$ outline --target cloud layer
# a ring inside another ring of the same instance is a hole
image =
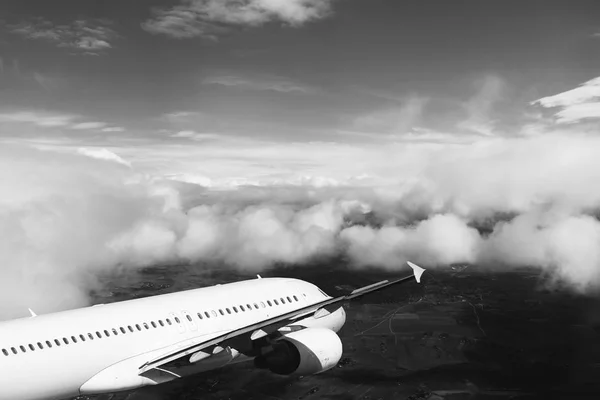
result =
[[[399,270],[407,258],[431,268],[456,263],[474,263],[480,268],[539,267],[549,278],[548,282],[565,284],[577,291],[595,290],[600,284],[600,223],[597,218],[600,191],[595,184],[600,178],[600,139],[581,136],[554,135],[546,137],[511,139],[487,139],[468,146],[416,144],[397,149],[376,150],[395,180],[377,178],[374,149],[362,150],[372,164],[362,162],[362,168],[372,176],[360,185],[339,181],[324,174],[318,181],[281,176],[279,185],[241,186],[232,181],[228,191],[211,189],[212,179],[181,179],[148,175],[135,169],[118,152],[100,148],[79,149],[78,153],[43,151],[21,146],[0,148],[0,229],[6,233],[0,243],[0,315],[6,318],[24,314],[28,306],[43,312],[86,304],[88,291],[97,285],[97,275],[117,269],[162,264],[217,262],[233,268],[260,270],[279,263],[301,264],[324,258],[341,257],[352,268],[367,266]],[[335,160],[349,167],[358,153],[352,151],[352,159]],[[395,151],[398,159],[386,158],[384,151]]]

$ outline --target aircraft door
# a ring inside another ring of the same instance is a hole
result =
[[[295,296],[293,303],[295,304],[295,308],[300,308],[306,306],[310,304],[306,296],[306,289],[297,283],[293,282],[288,284],[287,286],[291,296]],[[294,300],[298,298],[298,301]]]
[[[175,327],[179,332],[180,333],[184,333],[185,331],[185,323],[178,315],[173,312],[171,312],[170,314],[169,312],[169,317]]]
[[[181,311],[183,318],[183,320],[191,331],[195,331],[197,330],[197,326],[192,315],[187,311]]]

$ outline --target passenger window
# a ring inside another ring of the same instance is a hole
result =
[[[133,327],[132,326],[128,326],[129,331],[133,333],[134,331]]]
[[[6,356],[10,355],[9,354],[7,350],[6,349],[2,349],[3,354]]]
[[[161,327],[164,327],[164,324],[162,320],[160,320],[158,321]]]
[[[135,326],[138,331],[141,331],[141,328],[139,324],[136,324]]]
[[[294,295],[293,297],[296,302],[299,301],[297,297]]]
[[[201,319],[202,321],[203,317],[202,314],[199,312],[197,314],[199,319]]]
[[[280,298],[281,303],[284,304],[285,304],[285,302],[284,298]]]
[[[233,309],[235,313],[238,313],[238,311],[237,307],[233,306]]]
[[[104,330],[105,335],[106,337],[110,337],[110,333],[106,330]]]
[[[17,354],[18,353],[16,349],[13,347],[11,349],[14,354]]]
[[[224,315],[224,313],[222,309],[219,309],[220,314],[223,315]]]
[[[254,308],[257,309],[259,308],[257,303],[254,303]]]
[[[26,352],[26,350],[24,346],[20,346],[20,348],[22,352]]]
[[[157,326],[155,322],[153,321],[151,321],[151,324],[153,328],[157,328]]]
[[[96,333],[96,334],[98,338],[102,338],[101,334],[98,330]]]
[[[61,344],[59,340],[57,339],[54,340],[56,345],[59,346],[61,346]]]
[[[75,343],[77,343],[77,341],[75,337],[76,336],[71,336],[72,341]]]
[[[186,315],[186,317],[188,320],[188,321],[192,322],[192,319],[190,315],[188,315],[190,314]]]
[[[243,313],[245,310],[243,305],[240,305],[240,308]]]
[[[215,310],[211,310],[211,312],[213,316],[213,317],[217,317],[217,314]]]
[[[206,311],[204,313],[207,318],[210,318],[210,314]]]
[[[124,327],[120,327],[120,331],[124,334],[126,333],[126,329],[125,331]]]
[[[145,329],[149,329],[149,325],[148,324],[144,322],[143,325]]]
[[[69,343],[67,338],[63,338],[63,342],[68,345]]]
[[[226,308],[227,313],[230,314],[231,314],[231,310],[228,308]]]
[[[88,333],[88,337],[90,340],[94,340],[94,337],[92,333]]]
[[[290,297],[288,296],[286,297],[289,303],[293,302],[292,301]]]
[[[115,336],[119,335],[118,334],[118,332],[116,328],[112,328],[112,331]]]
[[[168,324],[168,325],[172,325],[171,321],[169,321],[171,320],[167,318],[166,320]]]
[[[31,350],[34,351],[35,349],[35,347],[31,344],[28,345]]]
[[[267,304],[270,306],[272,306],[272,304],[268,299]]]
[[[50,341],[46,341],[46,345],[50,348],[52,347],[52,345]]]
[[[250,304],[248,304],[246,305],[248,310],[251,310],[252,308]]]
[[[42,343],[38,342],[37,344],[39,348],[39,349],[43,349],[43,347]]]
[[[261,301],[260,304],[262,308],[265,308],[266,307],[264,302]]]
[[[275,299],[273,300],[276,305],[279,305],[278,301]]]
[[[180,321],[178,317],[175,317],[175,321],[178,323],[180,323]]]
[[[81,341],[85,341],[85,336],[82,334],[80,334],[80,337]]]

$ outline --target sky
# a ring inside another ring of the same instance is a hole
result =
[[[341,254],[355,267],[371,265],[394,270],[406,258],[433,266],[459,262],[509,266],[536,266],[549,275],[548,284],[564,282],[580,293],[600,287],[600,225],[595,217],[599,202],[600,141],[598,134],[600,111],[600,4],[596,1],[502,1],[290,0],[60,1],[4,1],[0,5],[0,228],[7,233],[0,247],[5,295],[15,305],[0,310],[0,316],[16,316],[30,304],[52,310],[82,305],[100,273],[130,266],[219,260],[236,268],[261,269],[277,263],[298,263]],[[364,219],[367,214],[375,215],[376,225]],[[484,224],[492,234],[481,235]]]
[[[528,104],[538,99],[566,91],[595,77],[600,63],[597,12],[600,7],[593,1],[505,1],[493,4],[471,1],[433,2],[280,0],[151,2],[110,3],[86,0],[53,2],[11,1],[0,4],[2,39],[0,43],[0,137],[4,140],[45,140],[57,145],[126,148],[128,152],[158,145],[187,153],[189,148],[216,146],[230,148],[241,142],[280,144],[317,142],[375,145],[420,141],[434,142],[471,141],[485,135],[512,136],[526,134],[519,128],[539,129],[557,110]],[[208,177],[222,179],[214,171],[204,171]]]

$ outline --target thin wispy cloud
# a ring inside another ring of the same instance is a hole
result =
[[[164,118],[168,120],[180,120],[185,119],[192,116],[200,114],[198,112],[190,111],[175,111],[168,113],[164,114]]]
[[[77,116],[65,114],[58,114],[43,112],[19,111],[21,112],[3,113],[0,114],[0,122],[13,123],[30,123],[40,127],[61,127],[70,125]]]
[[[214,133],[201,133],[191,130],[184,130],[178,132],[171,135],[171,137],[176,138],[182,138],[195,140],[199,141],[206,140],[223,139],[222,135]]]
[[[319,91],[317,88],[299,83],[282,77],[274,76],[256,76],[252,77],[248,76],[230,75],[216,75],[207,77],[202,80],[202,84],[207,85],[218,85],[226,87],[254,90],[273,91],[283,93],[298,93],[307,94],[316,93]]]
[[[253,27],[260,26],[270,22],[280,22],[293,27],[298,27],[306,23],[324,18],[331,13],[331,0],[188,0],[184,0],[178,5],[171,8],[157,8],[153,10],[154,16],[142,24],[143,29],[154,34],[162,34],[179,39],[201,37],[214,40],[231,28],[248,26]]]
[[[417,96],[411,96],[404,99],[396,99],[401,104],[394,106],[388,107],[363,114],[358,116],[353,119],[353,128],[360,130],[375,133],[395,135],[402,135],[408,133],[411,128],[419,123],[429,99],[425,97]]]
[[[492,116],[494,106],[502,97],[505,87],[505,83],[503,79],[495,75],[489,75],[476,82],[478,89],[476,94],[469,99],[465,106],[467,113],[467,118],[459,124],[459,128],[487,136],[493,135],[496,127],[495,122]]]
[[[111,25],[108,21],[100,20],[89,20],[81,19],[65,24],[57,24],[49,20],[39,17],[13,24],[7,24],[6,29],[12,34],[17,35],[29,40],[37,40],[47,42],[61,48],[66,48],[78,54],[89,55],[99,55],[103,54],[112,47],[111,41],[118,37],[117,33],[112,29]]]
[[[81,130],[94,129],[99,129],[105,127],[107,124],[103,122],[80,122],[82,123],[72,124],[71,129]]]
[[[68,128],[74,130],[100,130],[103,132],[121,132],[125,129],[121,127],[108,126],[109,124],[105,122],[95,121],[80,121],[84,118],[78,115],[44,111],[17,111],[11,112],[0,113],[0,122],[18,124],[24,124],[31,125],[42,128]]]
[[[125,130],[125,128],[123,127],[106,127],[101,129],[102,132],[110,133],[115,132],[124,132]]]
[[[547,108],[558,109],[555,115],[557,123],[573,123],[591,119],[596,119],[600,118],[600,76],[582,84],[578,87],[558,94],[541,98],[532,102],[531,105],[538,105]]]

